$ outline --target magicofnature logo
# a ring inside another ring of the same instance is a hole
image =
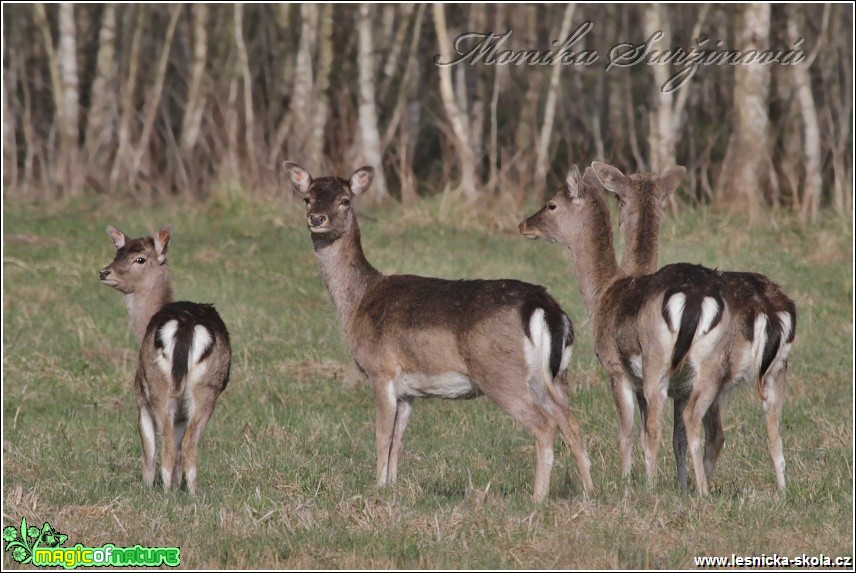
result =
[[[27,525],[26,518],[22,516],[20,530],[14,526],[3,527],[3,538],[6,552],[11,552],[12,559],[18,563],[38,566],[63,567],[67,569],[73,569],[77,567],[100,567],[104,566],[123,567],[159,567],[165,565],[176,568],[180,563],[180,549],[176,547],[149,547],[138,545],[131,547],[118,547],[110,543],[99,547],[88,547],[79,543],[71,547],[63,547],[69,536],[57,531],[46,521],[41,528]]]

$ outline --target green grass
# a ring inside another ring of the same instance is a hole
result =
[[[597,495],[583,500],[571,454],[559,441],[548,502],[533,506],[534,444],[526,432],[486,399],[460,402],[417,401],[395,490],[374,490],[374,411],[367,383],[357,380],[334,312],[319,276],[298,206],[273,203],[266,205],[221,204],[203,208],[74,205],[48,213],[33,207],[6,206],[4,234],[3,525],[49,521],[75,544],[180,545],[183,567],[344,568],[579,568],[689,567],[695,554],[853,555],[852,221],[833,219],[818,227],[799,227],[787,220],[746,231],[743,224],[703,210],[667,219],[661,235],[661,262],[688,261],[734,270],[758,270],[777,280],[798,303],[799,321],[783,424],[789,486],[784,496],[777,492],[759,404],[752,388],[740,387],[727,398],[724,410],[726,443],[708,499],[676,491],[669,430],[660,448],[660,484],[648,490],[641,475],[641,448],[635,447],[633,476],[626,484],[618,478],[616,414],[605,377],[593,354],[591,334],[566,254],[556,245],[525,241],[514,233],[473,230],[389,212],[361,222],[367,256],[382,271],[459,278],[517,278],[546,285],[574,320],[579,338],[570,370],[572,408],[583,428],[592,460]],[[135,345],[120,294],[99,284],[96,271],[111,260],[113,248],[103,229],[109,223],[136,237],[164,222],[174,225],[170,256],[177,298],[216,303],[233,336],[232,382],[221,398],[200,447],[199,495],[146,489],[141,482],[140,449],[131,381],[136,361]]]

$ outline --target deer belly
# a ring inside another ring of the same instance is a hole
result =
[[[465,399],[479,397],[482,393],[469,377],[459,372],[444,372],[435,374],[413,373],[402,373],[397,385],[397,396],[414,397],[436,397],[448,399]]]

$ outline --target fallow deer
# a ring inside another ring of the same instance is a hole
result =
[[[750,272],[723,272],[724,296],[735,317],[729,381],[723,389],[728,390],[739,382],[754,381],[765,412],[769,450],[773,460],[778,488],[785,488],[785,464],[779,426],[786,385],[786,374],[789,355],[796,331],[796,308],[794,302],[773,282],[764,275]],[[681,167],[670,170],[661,177],[653,174],[634,174],[626,177],[618,168],[594,161],[592,168],[603,186],[619,200],[619,225],[624,237],[623,270],[631,275],[655,273],[658,262],[658,236],[663,217],[663,204],[683,179],[685,170]],[[712,404],[704,420],[706,433],[705,464],[707,479],[711,478],[724,442],[720,411],[721,395]],[[686,487],[685,451],[686,437],[679,412],[684,404],[675,400],[675,427],[673,439],[681,487]]]
[[[373,267],[364,255],[357,218],[351,203],[372,184],[374,168],[360,167],[347,179],[336,177],[313,178],[305,168],[293,162],[283,163],[282,181],[289,181],[305,201],[307,221],[318,266],[340,320],[353,359],[370,380],[376,409],[377,487],[395,483],[403,436],[416,397],[464,399],[486,395],[533,434],[536,442],[535,501],[542,501],[548,493],[557,425],[573,453],[585,493],[593,490],[588,456],[579,427],[569,410],[566,370],[572,353],[573,335],[572,322],[543,287],[512,280],[449,280],[408,275],[384,275]]]
[[[569,172],[565,183],[542,209],[520,223],[520,232],[528,238],[558,242],[569,248],[574,272],[593,329],[596,354],[609,377],[619,416],[619,441],[622,475],[627,476],[631,470],[634,396],[641,406],[645,465],[648,484],[656,480],[661,414],[667,395],[686,395],[688,402],[684,416],[699,492],[703,495],[708,492],[700,449],[701,421],[727,372],[719,356],[726,351],[728,341],[722,334],[728,330],[732,315],[721,295],[721,281],[717,272],[697,265],[680,264],[670,265],[653,274],[633,277],[623,274],[616,263],[609,212],[599,183],[590,168],[582,179],[575,165]]]
[[[143,453],[143,482],[151,488],[155,475],[155,433],[161,434],[161,473],[164,490],[180,486],[182,479],[182,462],[188,490],[193,495],[196,491],[198,443],[215,407],[218,397],[228,384],[231,364],[231,348],[227,328],[212,305],[184,301],[174,302],[170,272],[165,258],[172,231],[164,227],[153,236],[133,239],[113,227],[106,227],[116,249],[114,260],[99,272],[101,282],[123,293],[132,328],[140,347],[134,386],[139,413],[139,428]]]

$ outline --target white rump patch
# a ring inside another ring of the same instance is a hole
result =
[[[198,364],[202,355],[213,342],[213,338],[208,330],[201,325],[196,325],[194,329],[193,340],[190,352],[189,367]]]
[[[756,376],[760,369],[763,358],[763,353],[766,343],[766,330],[768,322],[768,318],[765,314],[761,313],[755,319],[753,334],[753,341],[751,346],[752,364],[752,371]]]
[[[686,297],[685,293],[675,293],[668,301],[666,306],[669,318],[669,328],[672,333],[677,333],[679,328],[683,312],[685,307]]]
[[[720,309],[719,304],[713,297],[705,297],[702,303],[702,310],[699,325],[699,330],[702,335],[707,334],[711,329],[711,325],[713,321]]]
[[[563,351],[559,369],[560,372],[566,370],[571,360],[573,347],[572,345],[566,345]],[[565,341],[569,339],[572,326],[568,317],[563,315],[563,322]]]
[[[571,360],[573,347],[569,345],[565,347],[563,352],[560,364],[559,373],[567,369]]]
[[[789,338],[792,331],[793,326],[791,316],[788,312],[778,312],[778,316],[782,324],[782,338],[781,340],[782,344],[786,344]]]
[[[178,327],[178,320],[169,320],[161,328],[159,332],[159,337],[163,345],[160,353],[155,360],[156,364],[168,378],[171,377],[172,360],[175,343],[175,337]]]

